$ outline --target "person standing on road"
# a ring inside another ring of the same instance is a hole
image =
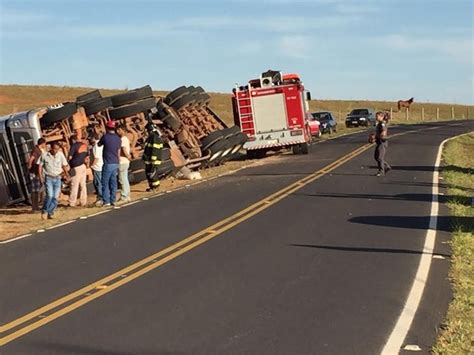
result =
[[[152,123],[148,123],[146,128],[149,134],[145,145],[143,156],[142,158],[145,164],[145,171],[149,187],[146,191],[148,192],[152,192],[159,188],[160,182],[156,169],[161,162],[159,158],[160,150],[163,149],[163,142],[160,134],[156,127]]]
[[[102,180],[102,200],[97,203],[98,205],[107,207],[111,205],[115,205],[117,188],[117,178],[119,166],[119,159],[121,147],[121,140],[115,131],[115,122],[110,120],[106,124],[106,134],[99,140],[98,145],[103,147],[103,157]]]
[[[130,201],[130,186],[129,182],[128,173],[129,168],[131,159],[131,151],[130,142],[126,134],[127,133],[126,128],[123,124],[117,127],[117,133],[121,140],[121,148],[119,162],[120,162],[119,169],[119,180],[121,187],[121,194],[120,201],[125,203]]]
[[[92,147],[91,152],[91,162],[92,160],[91,168],[93,175],[93,183],[95,190],[96,195],[96,199],[95,203],[102,201],[102,185],[101,181],[102,177],[103,159],[103,146],[98,146],[99,139],[99,135],[95,132],[90,141]]]
[[[40,210],[40,204],[44,197],[44,193],[43,180],[39,173],[41,157],[46,151],[46,140],[43,138],[39,138],[37,143],[32,152],[28,161],[28,167],[30,175],[31,185],[31,203],[33,212]]]
[[[39,176],[43,177],[44,173],[44,182],[46,190],[46,194],[42,210],[41,217],[42,219],[46,219],[46,214],[48,219],[52,219],[56,208],[61,190],[61,176],[63,172],[68,180],[70,175],[68,174],[69,168],[67,161],[64,155],[60,150],[59,144],[55,142],[51,146],[50,151],[44,154],[41,159],[39,167]]]
[[[87,144],[80,140],[75,133],[72,137],[72,145],[69,154],[69,165],[72,171],[71,184],[71,189],[69,199],[69,207],[76,207],[78,192],[80,188],[80,202],[81,206],[86,207],[87,205],[87,188],[86,184],[87,170],[87,164],[89,163],[88,152],[88,148]]]
[[[376,146],[374,154],[374,157],[377,163],[378,169],[376,176],[384,176],[387,172],[391,170],[390,166],[385,160],[386,151],[388,146],[387,135],[387,123],[385,120],[385,114],[380,111],[376,113],[377,126],[376,124],[375,140]]]

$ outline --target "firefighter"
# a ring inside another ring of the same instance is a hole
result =
[[[376,176],[383,176],[392,169],[385,159],[386,152],[388,144],[387,137],[387,115],[383,112],[377,112],[376,115],[377,124],[376,128],[375,137],[376,148],[374,154],[374,159],[376,160],[378,169]]]
[[[149,134],[145,144],[144,152],[142,158],[146,166],[145,170],[148,183],[150,187],[145,191],[150,192],[156,191],[159,187],[160,183],[159,179],[159,175],[157,173],[157,167],[162,163],[159,159],[160,151],[164,147],[162,138],[160,133],[154,124],[150,122],[147,124],[146,128]]]

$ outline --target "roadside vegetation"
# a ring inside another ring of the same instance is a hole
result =
[[[445,167],[442,172],[444,181],[448,188],[448,195],[452,197],[448,204],[454,219],[454,229],[451,244],[452,252],[450,276],[454,296],[449,308],[444,329],[441,333],[433,350],[433,354],[472,354],[474,334],[474,269],[473,265],[474,247],[474,208],[471,203],[474,195],[474,133],[471,134],[459,137],[447,143],[443,155]]]

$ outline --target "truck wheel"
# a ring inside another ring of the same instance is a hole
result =
[[[99,90],[95,90],[76,97],[76,103],[80,104],[84,104],[89,102],[92,101],[96,101],[102,98],[102,97]]]
[[[309,144],[307,143],[302,143],[301,142],[300,147],[301,154],[308,154],[309,152]]]
[[[109,114],[110,118],[115,120],[127,117],[133,116],[141,112],[142,112],[142,108],[139,104],[133,103],[135,104],[131,104],[122,106],[115,108],[109,110]]]
[[[84,104],[84,109],[87,116],[89,116],[101,111],[102,111],[112,106],[112,102],[110,97],[105,97],[107,98],[104,98],[92,101],[89,102]]]
[[[163,123],[175,132],[176,132],[181,128],[182,124],[182,123],[179,118],[177,118],[174,114],[170,113],[165,117],[163,119]]]
[[[175,167],[174,166],[173,162],[170,160],[166,160],[157,166],[156,170],[156,174],[161,177],[167,175],[173,171]]]
[[[225,128],[222,130],[221,131],[223,135],[224,138],[229,138],[241,132],[240,127],[238,126],[231,126],[233,127]]]
[[[226,140],[222,139],[211,145],[208,149],[210,151],[210,155],[209,162],[212,162],[221,157],[225,150],[228,148]]]
[[[164,102],[169,105],[170,105],[182,97],[190,92],[188,88],[185,86],[181,86],[172,91],[164,98]]]
[[[200,106],[205,106],[209,104],[211,98],[210,97],[207,93],[198,93],[195,95],[194,96],[196,100],[196,104]]]
[[[293,154],[297,155],[302,154],[301,146],[298,143],[297,145],[293,145],[292,148]]]
[[[156,99],[153,97],[150,98],[138,101],[135,103],[138,105],[142,108],[142,112],[144,112],[152,109],[156,107]]]
[[[194,96],[190,95],[187,95],[177,100],[171,104],[171,107],[175,109],[177,111],[185,107],[186,106],[194,104],[196,102],[196,98]]]
[[[169,148],[163,148],[158,151],[157,156],[158,159],[163,162],[170,159],[171,157],[171,153]]]
[[[201,140],[201,144],[202,148],[201,148],[203,151],[206,150],[212,145],[220,140],[224,137],[222,131],[215,131],[213,132],[212,132],[202,139]]]
[[[42,117],[40,121],[41,127],[46,127],[50,126],[55,123],[63,120],[74,115],[77,111],[77,103],[68,103],[62,106],[62,107],[50,110]]]
[[[151,87],[148,85],[141,88],[136,89],[128,91],[127,92],[111,96],[113,107],[117,107],[125,105],[130,104],[143,99],[152,97],[153,93]]]

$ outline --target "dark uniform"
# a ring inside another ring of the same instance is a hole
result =
[[[160,184],[159,177],[157,173],[157,167],[162,163],[159,159],[160,154],[160,150],[163,149],[163,141],[159,133],[155,129],[151,132],[150,132],[145,145],[144,153],[142,158],[145,164],[145,170],[147,179],[149,184],[149,189],[146,191],[152,191],[158,188]]]
[[[382,132],[387,132],[387,127],[386,123],[382,121],[377,124],[376,129],[376,133],[375,137],[376,147],[374,154],[374,157],[377,162],[378,170],[378,175],[383,175],[392,168],[390,166],[385,160],[385,156],[388,144],[386,137],[382,138]]]

